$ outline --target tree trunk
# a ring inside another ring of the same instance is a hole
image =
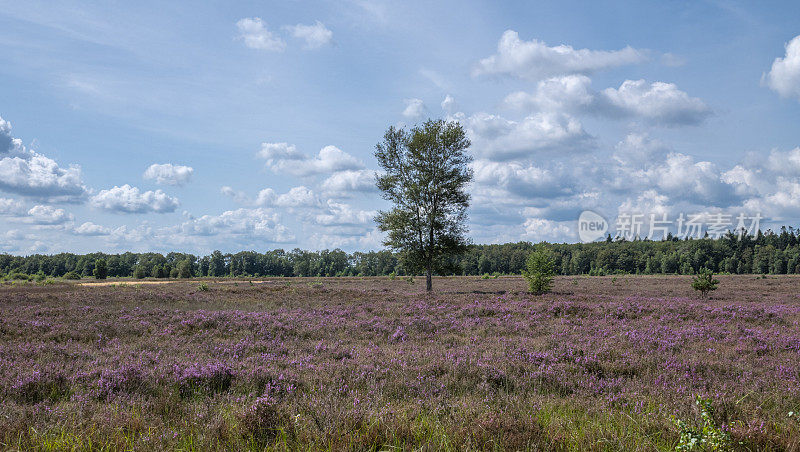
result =
[[[432,291],[432,269],[428,267],[426,274],[426,291],[428,291],[428,292]]]

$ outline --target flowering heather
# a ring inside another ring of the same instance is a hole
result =
[[[615,450],[673,450],[680,438],[675,417],[692,426],[702,422],[695,408],[696,396],[711,400],[715,421],[740,450],[800,450],[800,423],[788,413],[800,413],[800,277],[721,276],[719,289],[702,300],[691,288],[689,276],[641,277],[557,277],[551,294],[530,296],[523,278],[482,279],[470,277],[440,278],[432,295],[424,294],[424,283],[384,278],[272,279],[256,283],[207,281],[208,291],[198,290],[198,281],[126,286],[18,285],[0,287],[0,445],[5,449],[301,449],[362,450],[366,449]]]

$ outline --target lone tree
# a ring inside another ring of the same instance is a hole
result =
[[[426,291],[432,291],[432,275],[448,269],[448,257],[465,251],[468,244],[466,237],[466,213],[470,197],[465,188],[473,178],[472,170],[468,167],[473,158],[465,152],[471,144],[459,123],[440,120],[430,120],[407,131],[402,128],[390,127],[385,134],[382,142],[377,145],[375,155],[385,173],[377,177],[377,187],[381,190],[383,198],[394,203],[390,211],[380,211],[375,218],[380,230],[389,234],[383,244],[398,252],[405,267],[414,272],[424,271],[426,275]]]
[[[718,280],[714,278],[713,272],[710,269],[702,268],[694,278],[692,282],[692,288],[697,291],[700,291],[703,298],[707,297],[708,292],[716,290],[719,282]]]
[[[553,280],[555,273],[555,264],[549,253],[546,249],[540,247],[529,255],[526,261],[526,265],[522,272],[529,285],[530,292],[539,295],[547,293],[551,290]]]

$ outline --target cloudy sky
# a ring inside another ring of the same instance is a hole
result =
[[[305,248],[379,249],[381,240],[371,217],[385,205],[374,188],[374,147],[389,125],[410,126],[429,117],[457,120],[469,131],[476,178],[472,186],[471,237],[477,244],[524,240],[576,241],[576,218],[586,208],[612,219],[621,213],[759,212],[771,225],[800,224],[800,5],[796,2],[655,1],[619,2],[385,2],[380,0],[240,2],[107,2],[96,7],[72,2],[0,1],[0,251],[12,253],[171,250],[195,252]]]

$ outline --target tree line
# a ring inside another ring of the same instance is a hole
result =
[[[402,256],[387,250],[348,253],[339,249],[318,251],[293,250],[287,251],[279,249],[265,252],[245,251],[234,253],[215,252],[205,256],[173,252],[165,255],[158,253],[128,253],[116,254],[94,253],[82,255],[70,253],[22,256],[0,254],[0,276],[19,274],[58,277],[89,277],[95,275],[95,268],[100,262],[107,277],[161,278],[208,277],[313,276],[379,276],[412,274],[404,266]],[[551,254],[557,274],[569,275],[642,274],[695,274],[706,268],[716,273],[747,274],[800,274],[800,231],[784,227],[778,232],[768,231],[741,237],[730,233],[718,239],[680,239],[619,241],[609,240],[586,244],[540,244]],[[522,274],[528,256],[536,246],[528,241],[493,245],[469,245],[463,254],[451,256],[442,266],[441,274],[453,275]]]

